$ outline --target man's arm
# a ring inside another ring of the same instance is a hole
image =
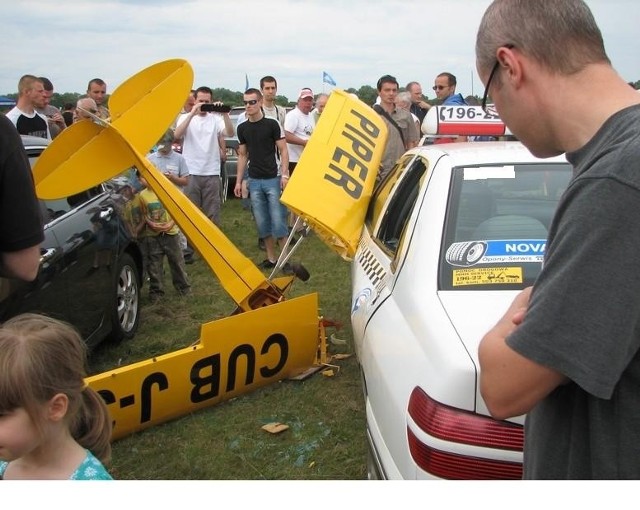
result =
[[[232,122],[228,113],[223,113],[222,115],[224,123],[225,128],[224,132],[224,136],[229,137],[235,136],[234,135],[234,127]]]
[[[185,114],[179,122],[174,132],[174,139],[183,139],[189,124],[194,116],[200,113],[200,108],[203,103],[195,103],[193,107],[189,113]]]
[[[38,274],[40,257],[40,245],[36,245],[25,249],[12,252],[2,252],[1,266],[0,271],[4,276],[21,279],[27,281],[33,281]]]
[[[282,138],[276,141],[276,146],[280,154],[281,176],[281,187],[283,190],[290,177],[289,172],[288,164],[289,164],[288,150],[285,139]]]
[[[184,176],[180,176],[176,174],[170,173],[165,173],[165,175],[168,179],[170,181],[174,184],[181,187],[187,186],[188,182],[188,175]]]
[[[226,144],[225,135],[221,132],[218,136],[218,142],[220,150],[220,159],[223,165],[226,161],[227,157],[226,148]]]
[[[406,137],[407,141],[405,149],[408,150],[417,146],[420,137],[419,132],[417,125],[414,121],[411,113],[409,113],[409,117],[407,123],[408,123]]]
[[[247,149],[246,144],[240,144],[238,147],[237,172],[236,177],[236,181],[234,189],[234,196],[241,198],[242,196],[242,185],[244,173],[248,158],[247,155]]]
[[[56,107],[54,113],[50,116],[48,117],[48,121],[56,125],[60,130],[61,131],[65,129],[66,128],[66,124],[64,118],[61,113]]]
[[[307,140],[299,137],[292,133],[292,132],[285,130],[285,137],[286,143],[289,143],[295,145],[306,146]]]
[[[491,330],[481,340],[478,351],[480,364],[480,388],[482,396],[492,416],[497,419],[505,419],[526,413],[558,386],[564,384],[568,379],[562,374],[532,361],[516,352],[506,344],[506,339],[523,322],[532,288],[527,288],[516,297],[505,314]]]

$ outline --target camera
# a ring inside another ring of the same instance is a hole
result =
[[[203,103],[200,108],[200,111],[205,112],[210,112],[227,113],[231,111],[231,107],[223,104]]]

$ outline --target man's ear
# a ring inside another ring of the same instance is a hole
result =
[[[63,393],[58,393],[51,398],[48,403],[47,412],[47,418],[53,421],[60,421],[64,419],[67,413],[69,404],[69,400],[67,395]]]
[[[513,48],[502,47],[498,49],[497,55],[496,57],[500,65],[504,68],[503,71],[504,76],[503,80],[508,80],[512,82],[515,87],[519,86],[523,76],[523,70],[522,63],[520,59],[520,55],[514,52]]]

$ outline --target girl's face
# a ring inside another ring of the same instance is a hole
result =
[[[24,456],[32,451],[39,446],[41,439],[39,432],[30,416],[24,408],[18,408],[11,411],[0,413],[0,459],[8,462]]]

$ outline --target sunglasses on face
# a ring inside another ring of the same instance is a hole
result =
[[[445,86],[446,85],[435,85],[431,88],[435,91],[443,90],[443,89],[451,87],[449,85]]]
[[[257,104],[258,100],[254,99],[250,100],[243,100],[244,105],[253,105]]]

